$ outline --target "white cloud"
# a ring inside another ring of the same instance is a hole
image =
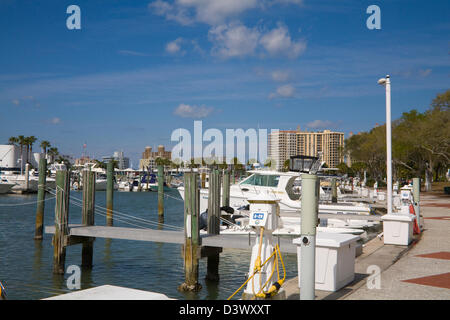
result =
[[[279,97],[284,98],[289,98],[293,97],[295,93],[295,89],[292,85],[288,84],[286,84],[278,87],[275,93],[270,93],[269,98],[270,99],[271,99]]]
[[[249,28],[242,24],[237,22],[228,24],[224,24],[217,26],[211,28],[208,35],[209,40],[213,43],[212,54],[223,58],[242,57],[252,55],[258,52],[266,54],[267,53],[271,56],[286,56],[290,58],[296,58],[305,50],[306,46],[304,42],[292,40],[287,27],[280,25],[276,28],[265,33],[256,28]],[[271,76],[276,77],[281,79],[287,76],[280,73]],[[278,81],[287,81],[285,80],[275,80]]]
[[[307,123],[307,127],[314,129],[323,129],[327,128],[336,127],[336,125],[334,122],[327,120],[314,120],[314,121]]]
[[[166,51],[171,54],[174,54],[179,53],[184,54],[184,52],[180,51],[181,49],[181,44],[183,40],[182,38],[177,38],[177,39],[166,44]]]
[[[59,124],[61,121],[61,119],[57,117],[53,117],[55,118],[50,119],[50,123],[55,124]]]
[[[431,74],[432,70],[433,69],[426,69],[424,70],[419,70],[419,72],[420,76],[425,77],[429,76]]]
[[[290,36],[289,31],[284,25],[279,24],[278,27],[268,32],[261,37],[260,41],[261,45],[265,48],[270,55],[284,55],[291,58],[295,58],[299,56],[306,48],[306,43],[301,41],[293,41]]]
[[[147,56],[149,55],[141,52],[140,52],[128,50],[120,50],[117,52],[121,55],[132,56]]]
[[[299,5],[303,3],[303,0],[273,0],[273,3],[276,4],[295,4]]]
[[[211,107],[201,106],[192,106],[185,104],[182,103],[175,109],[174,114],[181,117],[186,118],[204,118],[210,115],[214,110],[215,109]]]
[[[188,25],[194,22],[187,12],[186,8],[178,6],[176,3],[173,5],[165,1],[160,0],[156,0],[148,5],[148,8],[154,11],[157,15],[164,16],[168,20],[175,21],[182,25]]]
[[[284,82],[288,80],[289,80],[290,75],[288,71],[276,70],[271,73],[272,80],[279,82]]]
[[[168,20],[172,20],[184,25],[192,24],[194,22],[200,22],[212,25],[217,25],[223,23],[230,18],[235,18],[240,14],[250,9],[253,9],[259,6],[258,0],[176,0],[172,5],[168,2],[160,0],[157,0],[149,4],[149,8],[153,10],[157,14],[163,16]]]
[[[164,17],[168,20],[175,21],[183,25],[190,25],[197,22],[207,24],[211,26],[208,36],[213,45],[212,54],[225,58],[232,57],[240,57],[254,54],[258,47],[262,46],[270,56],[286,56],[290,58],[296,58],[305,50],[306,44],[301,41],[294,41],[291,37],[287,28],[279,23],[278,27],[268,32],[262,32],[256,28],[250,28],[236,21],[239,15],[247,11],[258,8],[281,4],[300,4],[302,0],[267,0],[263,1],[253,0],[176,0],[172,3],[162,0],[156,0],[148,4],[148,8],[156,14]],[[169,43],[166,47],[166,51],[171,53],[180,51],[179,43]]]
[[[29,107],[40,107],[41,105],[40,103],[35,97],[31,96],[24,96],[24,97],[16,99],[11,100],[12,103],[17,106],[22,105],[20,106]]]
[[[253,55],[258,44],[259,32],[255,29],[250,29],[241,24],[234,23],[229,25],[222,25],[212,28],[209,32],[209,39],[214,45],[212,49],[212,54],[223,58],[238,57],[249,55]]]

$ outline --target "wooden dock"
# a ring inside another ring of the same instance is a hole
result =
[[[252,250],[256,243],[256,236],[255,232],[228,233],[224,232],[220,233],[221,198],[220,193],[221,175],[215,168],[210,177],[208,210],[207,233],[200,232],[199,225],[200,211],[199,207],[200,201],[199,180],[198,173],[192,172],[185,173],[184,180],[185,189],[184,210],[184,227],[177,231],[157,229],[117,227],[113,226],[113,174],[108,174],[108,184],[106,215],[106,226],[95,225],[95,177],[92,171],[83,172],[83,179],[84,183],[82,204],[78,204],[82,209],[82,224],[69,224],[68,208],[70,204],[69,171],[57,171],[57,180],[55,211],[55,224],[44,228],[45,233],[53,235],[53,273],[63,275],[65,270],[66,247],[73,245],[82,244],[82,261],[81,266],[88,269],[92,268],[93,248],[93,239],[98,238],[177,244],[182,248],[181,252],[184,264],[185,281],[179,286],[177,290],[197,292],[202,288],[198,280],[199,258],[207,258],[207,280],[215,282],[219,281],[219,254],[224,249],[235,249]],[[281,252],[297,254],[297,245],[293,244],[292,240],[300,235],[273,235],[273,242],[278,244]],[[319,214],[319,218],[340,219],[380,220],[380,215],[326,214]],[[223,172],[224,180],[224,189],[223,194],[229,195],[228,172]],[[163,210],[158,210],[158,221],[163,228],[164,222]],[[42,230],[41,217],[37,215],[36,230]],[[298,217],[300,223],[300,216],[296,214],[292,217]],[[229,203],[225,196],[224,204]],[[160,192],[164,186],[160,183]],[[162,209],[162,200],[159,205]]]
[[[150,229],[129,228],[123,227],[97,226],[87,226],[70,224],[68,234],[69,238],[85,237],[90,238],[103,238],[153,242],[179,244],[184,244],[185,240],[184,235],[184,231],[174,231]],[[202,247],[214,247],[232,249],[242,249],[251,250],[255,242],[255,234],[251,233],[247,234],[238,234],[234,235],[228,234],[210,235],[208,234],[200,235]],[[296,253],[296,246],[292,242],[292,238],[286,237],[280,237],[274,236],[275,241],[278,241],[281,251],[287,253]],[[50,234],[55,234],[55,226],[45,226],[45,233]]]

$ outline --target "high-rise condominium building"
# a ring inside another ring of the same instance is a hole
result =
[[[142,154],[142,159],[140,159],[140,163],[139,166],[140,170],[144,170],[157,168],[156,167],[156,160],[157,158],[166,159],[171,159],[171,151],[166,151],[164,146],[163,145],[159,145],[157,149],[157,151],[152,151],[151,147],[147,146]]]
[[[327,130],[316,132],[302,131],[298,130],[293,130],[273,132],[269,134],[268,143],[268,157],[274,161],[278,170],[282,169],[286,160],[295,155],[320,156],[320,160],[325,162],[329,168],[335,168],[339,163],[345,161],[342,152],[344,144],[344,133]]]

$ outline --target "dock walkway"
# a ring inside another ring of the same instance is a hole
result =
[[[421,193],[421,214],[423,218],[423,233],[409,246],[384,245],[382,239],[375,238],[364,246],[362,255],[355,259],[355,279],[352,283],[336,292],[328,292],[316,290],[316,299],[331,300],[339,299],[352,300],[408,300],[412,299],[429,300],[450,300],[450,196],[439,196]],[[369,289],[368,282],[370,274],[368,270],[368,266],[378,266],[381,271],[380,278],[380,287]],[[285,288],[289,299],[299,299],[298,277],[286,281]]]
[[[174,231],[150,229],[143,229],[119,227],[101,226],[85,226],[74,224],[69,224],[69,237],[82,237],[103,238],[154,242],[178,244],[184,244],[184,231]],[[255,243],[255,233],[249,234],[239,234],[233,235],[227,234],[213,235],[201,234],[201,246],[239,249],[246,249],[250,250]],[[275,237],[278,241],[281,251],[287,253],[296,253],[296,246],[292,242],[292,238],[286,237]],[[45,233],[50,234],[55,234],[55,226],[45,226]]]

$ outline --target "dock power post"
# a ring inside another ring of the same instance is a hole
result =
[[[254,274],[253,278],[247,282],[246,288],[242,297],[244,300],[257,298],[261,292],[266,292],[274,285],[275,281],[272,276],[276,267],[275,262],[276,258],[270,258],[273,254],[276,247],[273,236],[273,232],[278,228],[279,200],[273,194],[260,194],[247,200],[250,204],[250,216],[249,225],[256,229],[256,240],[252,250],[250,265],[249,270],[249,275]],[[282,287],[278,292],[271,297],[271,299],[285,299],[285,293]]]
[[[317,175],[305,173],[301,175],[302,179],[301,212],[301,254],[300,277],[300,300],[315,300],[315,272],[316,228],[318,224],[318,210],[319,188],[319,181]]]
[[[421,228],[420,207],[420,178],[413,178],[413,204],[415,212],[416,213],[417,225]]]

